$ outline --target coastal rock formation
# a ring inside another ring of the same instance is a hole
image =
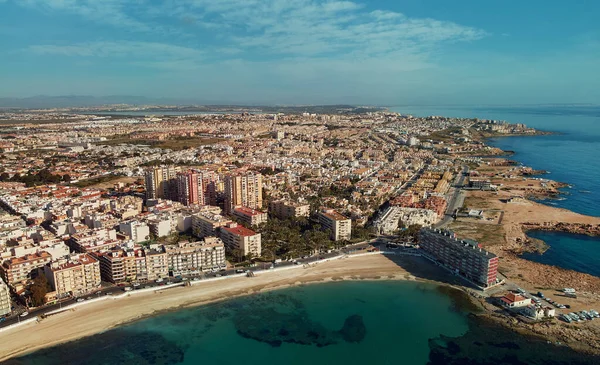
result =
[[[566,346],[557,346],[533,335],[518,335],[513,332],[513,325],[508,325],[505,329],[496,322],[484,317],[471,317],[469,321],[469,330],[462,336],[456,338],[442,337],[429,340],[430,353],[428,365],[455,365],[512,364],[545,365],[549,364],[558,365],[572,365],[597,364],[597,356],[574,352]]]
[[[533,222],[527,222],[522,223],[523,231],[534,230],[557,231],[576,234],[581,234],[593,236],[600,236],[600,224],[593,225],[593,224],[574,223],[558,222],[547,222],[543,223]]]

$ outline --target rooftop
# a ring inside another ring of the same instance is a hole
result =
[[[242,226],[236,226],[234,227],[222,227],[222,229],[236,235],[243,236],[247,237],[256,235],[256,232]]]

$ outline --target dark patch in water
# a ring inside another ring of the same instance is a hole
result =
[[[274,347],[278,347],[285,343],[291,343],[305,345],[313,345],[319,347],[329,346],[343,341],[355,343],[361,342],[367,333],[362,317],[358,315],[349,316],[339,331],[329,330],[319,323],[311,320],[302,302],[296,298],[291,297],[287,295],[275,293],[269,293],[265,295],[247,298],[243,302],[243,306],[238,303],[225,304],[227,314],[222,311],[219,318],[230,317],[239,335],[246,338],[269,344]],[[212,312],[211,317],[216,315]]]
[[[352,315],[346,319],[342,329],[339,331],[343,339],[347,342],[358,343],[362,341],[366,335],[366,327],[364,324],[362,316],[358,315]]]
[[[162,365],[183,363],[184,357],[184,350],[172,342],[167,340],[161,335],[150,332],[137,333],[131,336],[123,336],[123,330],[115,330],[97,335],[85,341],[74,342],[38,351],[32,354],[8,360],[2,363],[6,365],[19,365],[41,363],[45,365],[82,364],[91,365],[118,364]],[[101,350],[102,356],[90,356],[90,354],[96,354]]]
[[[428,365],[497,365],[501,364],[512,365],[585,365],[600,364],[600,357],[579,353],[567,347],[550,344],[540,338],[525,336],[503,327],[485,318],[469,317],[469,331],[462,336],[455,338],[450,338],[443,336],[429,340],[430,353]]]

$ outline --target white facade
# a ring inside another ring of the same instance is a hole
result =
[[[146,241],[150,238],[150,230],[148,226],[144,223],[138,222],[140,221],[132,221],[124,222],[119,225],[119,230],[126,235],[131,238],[134,242],[138,243]]]
[[[2,278],[0,278],[0,316],[3,316],[10,313],[11,311],[11,306],[10,293],[8,285],[4,282]]]

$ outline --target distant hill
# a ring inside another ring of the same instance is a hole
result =
[[[80,107],[97,107],[105,105],[127,104],[128,105],[188,105],[193,104],[197,101],[189,100],[162,98],[152,98],[137,96],[118,95],[97,97],[93,96],[78,95],[66,96],[49,96],[42,95],[23,98],[0,98],[0,108],[19,108],[23,109],[42,108],[57,108]],[[211,104],[217,102],[211,100]]]
[[[35,96],[24,98],[0,98],[0,109],[15,109],[19,110],[34,109],[49,109],[58,108],[75,112],[86,111],[86,107],[92,111],[107,111],[112,112],[127,111],[129,107],[140,107],[142,111],[154,112],[169,111],[192,112],[239,112],[243,111],[273,113],[279,112],[288,113],[301,113],[305,112],[316,113],[362,113],[372,111],[384,110],[384,108],[377,107],[340,104],[336,105],[267,105],[235,104],[213,101],[205,101],[201,103],[191,100],[164,98],[152,98],[136,96],[105,96],[101,97],[87,96]]]

